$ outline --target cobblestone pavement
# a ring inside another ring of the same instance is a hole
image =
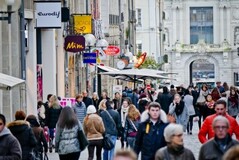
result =
[[[192,151],[196,159],[198,159],[199,149],[200,151],[201,144],[198,139],[197,135],[198,131],[198,127],[197,123],[194,123],[193,130],[193,134],[191,135],[187,135],[187,133],[184,133],[184,146]],[[59,160],[59,158],[58,154],[53,152],[54,153],[48,153],[49,160]],[[86,148],[81,154],[80,159],[78,160],[87,160],[88,158],[88,152]],[[116,147],[116,151],[118,149],[120,149],[120,141],[117,141]]]

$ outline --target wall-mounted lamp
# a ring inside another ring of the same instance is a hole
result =
[[[21,4],[21,0],[1,0],[0,3],[0,20],[7,20],[10,25],[11,22],[11,14],[18,10],[19,9]]]

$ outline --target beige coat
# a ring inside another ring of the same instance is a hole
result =
[[[103,139],[103,133],[105,132],[105,128],[101,117],[96,114],[92,114],[88,115],[84,118],[83,127],[88,140],[92,140]]]

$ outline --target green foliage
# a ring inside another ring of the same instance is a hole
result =
[[[160,69],[160,67],[164,64],[162,63],[157,63],[155,59],[153,58],[155,57],[147,56],[146,57],[146,58],[144,62],[139,68],[140,69],[144,68],[149,69]],[[138,58],[143,54],[139,52],[136,56]]]

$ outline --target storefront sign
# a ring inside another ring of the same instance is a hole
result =
[[[35,1],[36,11],[36,27],[39,28],[61,28],[61,2],[59,1]]]
[[[83,63],[96,63],[96,53],[84,53],[83,56]]]
[[[118,54],[119,54],[120,50],[119,47],[115,46],[108,46],[105,53],[106,53],[106,55],[114,56]]]
[[[91,15],[72,15],[73,17],[73,25],[75,33],[76,34],[84,34],[91,33],[92,31],[92,20]]]
[[[67,36],[65,39],[64,48],[66,51],[73,52],[79,52],[85,50],[85,40],[84,36],[77,36],[73,35],[75,36]]]

